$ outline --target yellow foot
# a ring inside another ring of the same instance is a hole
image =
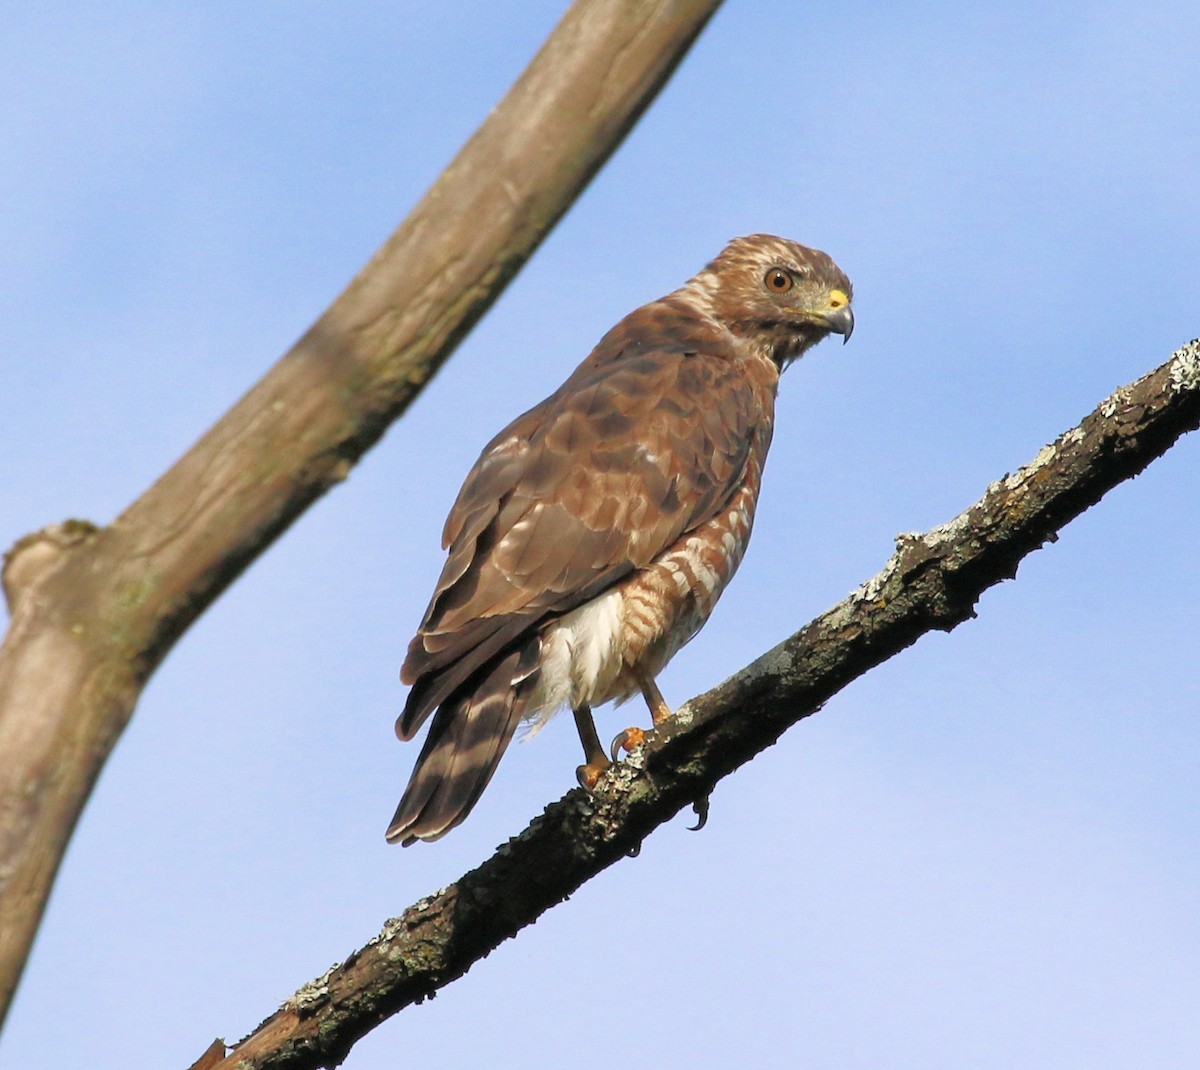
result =
[[[595,761],[577,767],[576,776],[578,784],[589,792],[593,791],[600,778],[609,767],[611,763],[601,755],[599,760],[603,763]]]
[[[627,729],[616,736],[612,742],[609,753],[614,762],[619,760],[619,755],[622,750],[629,753],[646,741],[648,734],[644,729],[635,726]]]

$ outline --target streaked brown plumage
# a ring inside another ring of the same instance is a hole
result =
[[[750,534],[763,465],[772,434],[775,395],[781,370],[832,331],[849,338],[853,325],[850,282],[826,254],[768,234],[739,238],[682,288],[633,312],[612,329],[560,388],[490,441],[466,480],[443,530],[448,559],[400,674],[412,687],[396,730],[401,739],[411,739],[432,712],[432,726],[386,838],[394,842],[437,839],[463,820],[477,801],[521,720],[546,718],[565,704],[575,710],[588,762],[579,773],[591,782],[607,762],[595,738],[589,707],[643,691],[657,720],[665,709],[652,679],[703,624],[739,564]]]

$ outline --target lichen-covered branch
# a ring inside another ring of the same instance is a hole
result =
[[[6,556],[3,578],[12,619],[0,656],[0,1021],[7,1010],[67,840],[97,775],[127,722],[146,680],[176,639],[218,594],[313,501],[338,481],[403,410],[513,276],[653,99],[721,0],[577,0],[528,68],[395,234],[287,355],[211,430],[108,528],[71,521],[24,538]]]
[[[415,904],[360,950],[300,991],[216,1066],[231,1070],[298,1070],[338,1065],[355,1041],[385,1018],[455,980],[486,954],[614,862],[637,850],[648,833],[690,804],[704,799],[717,781],[776,741],[787,728],[813,713],[850,681],[913,643],[929,630],[949,630],[972,616],[984,590],[1015,574],[1022,557],[1057,537],[1057,531],[1200,424],[1200,341],[1192,341],[1154,372],[1112,394],[1097,409],[1017,472],[991,484],[981,499],[949,523],[927,533],[898,536],[896,551],[881,572],[828,612],[710,692],[687,704],[627,760],[611,768],[590,797],[578,788],[547,808],[526,830],[449,888]]]

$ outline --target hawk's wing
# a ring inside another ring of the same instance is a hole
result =
[[[752,382],[715,333],[706,338],[688,337],[680,314],[657,304],[626,317],[554,394],[513,422],[488,445],[470,473],[446,522],[442,541],[450,552],[423,622],[408,651],[401,678],[414,685],[396,731],[410,739],[427,716],[473,674],[530,629],[585,602],[668,549],[684,534],[716,514],[741,484],[755,431],[769,436],[774,391]]]

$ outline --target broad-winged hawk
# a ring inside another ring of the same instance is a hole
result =
[[[437,839],[465,819],[488,783],[519,722],[544,720],[566,705],[573,709],[587,760],[577,775],[589,787],[609,763],[592,722],[590,707],[643,692],[656,724],[670,713],[653,680],[676,652],[700,629],[738,566],[749,538],[772,428],[780,371],[832,331],[848,338],[853,328],[850,281],[826,254],[781,238],[760,234],[736,239],[682,288],[633,312],[612,329],[559,389],[492,438],[467,477],[442,532],[448,558],[400,676],[412,686],[396,732],[407,741],[433,713],[431,728],[386,837],[395,843]]]

